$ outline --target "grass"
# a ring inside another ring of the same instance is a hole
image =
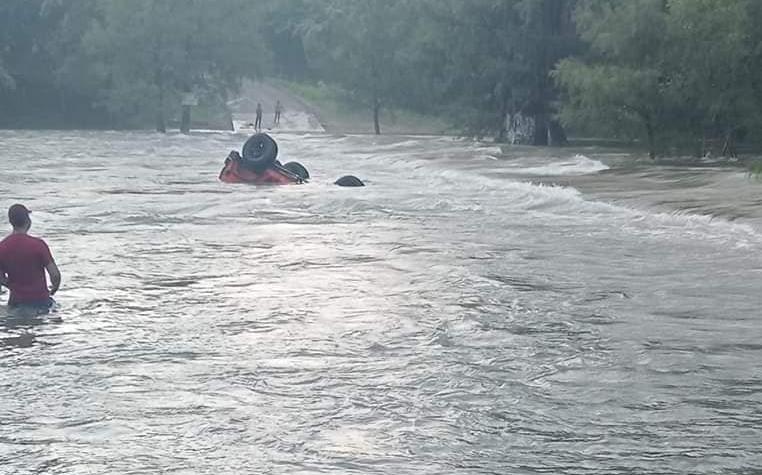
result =
[[[315,109],[321,121],[329,132],[346,133],[373,133],[373,123],[372,112],[370,108],[353,100],[347,92],[335,86],[323,83],[314,84],[297,82],[278,81],[277,84],[303,100]],[[382,134],[431,134],[436,135],[445,134],[450,128],[448,124],[440,118],[418,114],[403,108],[382,108],[381,121]]]

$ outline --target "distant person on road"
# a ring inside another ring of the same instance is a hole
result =
[[[51,297],[58,291],[61,281],[61,275],[47,244],[41,239],[28,235],[31,224],[30,212],[24,205],[15,204],[9,208],[8,215],[9,221],[13,229],[11,234],[0,242],[0,285],[7,287],[10,291],[8,307],[25,307],[32,308],[41,312],[46,312],[54,303]],[[49,275],[51,284],[48,290],[45,272]]]
[[[275,127],[280,125],[280,120],[283,109],[283,107],[279,99],[276,103],[275,110],[274,123]]]
[[[263,111],[261,103],[257,103],[256,114],[255,125],[254,123],[255,130],[260,131],[262,127],[262,121]]]

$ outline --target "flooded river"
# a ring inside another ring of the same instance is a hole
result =
[[[307,135],[277,135],[283,161],[297,160],[309,167],[314,179],[306,186],[259,188],[218,183],[217,176],[227,151],[240,147],[246,136],[227,134],[169,135],[91,132],[0,132],[0,177],[4,208],[18,200],[33,209],[33,231],[47,239],[65,277],[57,314],[37,320],[13,318],[0,306],[0,474],[249,474],[632,474],[757,473],[762,470],[762,230],[752,187],[740,171],[651,169],[619,172],[593,151],[556,156],[556,152],[500,149],[444,138]],[[368,181],[364,189],[341,189],[330,184],[347,173]],[[735,205],[733,194],[743,187],[744,201]]]

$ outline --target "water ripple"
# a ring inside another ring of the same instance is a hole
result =
[[[554,169],[568,160],[527,151],[514,161],[494,147],[446,138],[278,136],[281,150],[311,168],[314,183],[299,187],[252,188],[215,182],[225,151],[239,147],[245,137],[228,134],[160,135],[138,132],[0,132],[0,175],[9,201],[26,201],[34,211],[35,231],[48,238],[66,279],[58,312],[50,317],[3,317],[0,329],[0,473],[169,473],[516,474],[755,473],[762,470],[762,358],[759,281],[762,243],[756,230],[744,224],[625,208],[587,199],[574,189],[533,184],[513,176]],[[363,190],[338,189],[329,183],[348,172],[369,180]],[[705,181],[676,172],[659,178],[683,187]],[[574,174],[604,169],[591,152]]]

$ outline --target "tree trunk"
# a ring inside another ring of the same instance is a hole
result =
[[[507,116],[503,116],[503,120],[501,128],[499,130],[498,134],[495,138],[496,143],[507,143],[507,136],[509,124],[509,117]]]
[[[162,133],[166,133],[166,125],[163,108],[163,102],[161,99],[159,102],[159,107],[157,111],[156,122],[156,131]]]
[[[190,134],[191,122],[191,105],[183,105],[182,108],[181,131],[181,133],[186,134]]]
[[[534,113],[535,129],[533,145],[540,146],[562,146],[567,145],[568,141],[562,126],[556,120],[551,118],[555,109],[554,104],[558,96],[556,88],[549,75],[559,60],[568,54],[575,35],[574,24],[572,19],[575,2],[566,0],[543,0],[537,3],[539,7],[539,17],[537,27],[539,31],[539,39],[536,43],[535,81],[533,96],[534,103],[531,109]]]
[[[501,102],[501,112],[500,110],[501,123],[500,128],[498,134],[494,140],[498,143],[503,143],[507,142],[507,138],[508,130],[510,126],[510,117],[508,105],[508,101],[504,98]]]
[[[376,135],[381,135],[380,120],[380,115],[381,103],[379,99],[375,97],[374,102],[373,112],[374,118],[374,130]]]
[[[548,146],[548,122],[547,117],[543,114],[537,114],[534,119],[535,125],[534,135],[532,145],[537,146]]]
[[[550,120],[549,129],[550,145],[554,147],[562,147],[568,145],[568,139],[566,135],[565,131],[563,127],[558,120]]]
[[[732,128],[726,132],[723,145],[722,156],[725,158],[737,158],[737,154],[735,144],[735,134]]]
[[[645,117],[645,124],[647,135],[648,144],[649,150],[649,156],[653,161],[656,157],[656,150],[654,129],[653,125],[651,121],[650,117]]]
[[[156,131],[162,133],[166,133],[166,124],[164,114],[164,95],[163,80],[163,76],[160,70],[157,70],[156,74],[156,78],[158,89],[158,103],[156,119]]]

